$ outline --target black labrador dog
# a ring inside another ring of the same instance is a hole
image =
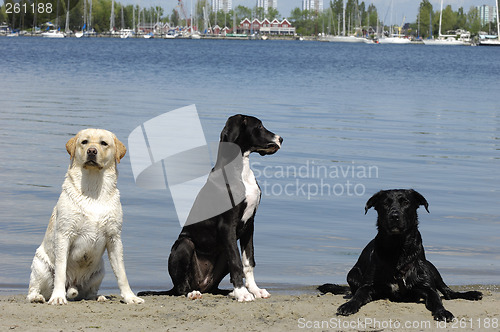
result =
[[[168,270],[173,282],[173,290],[158,292],[140,292],[141,295],[185,295],[192,299],[201,298],[201,293],[228,294],[217,287],[228,273],[235,289],[229,294],[239,301],[251,301],[257,298],[266,298],[271,295],[264,289],[260,289],[255,282],[253,272],[255,266],[253,238],[254,228],[254,217],[262,194],[249,163],[249,155],[253,152],[257,152],[261,155],[271,155],[280,149],[283,139],[266,129],[260,120],[254,117],[238,114],[228,119],[221,133],[216,163],[210,174],[206,183],[199,193],[192,207],[187,221],[172,248],[168,262]],[[219,211],[223,202],[222,198],[227,197],[226,203],[231,202],[228,208],[219,213],[209,213]],[[238,239],[240,243],[242,257],[238,250]],[[198,217],[208,215],[214,216],[205,219]]]
[[[366,204],[365,213],[373,206],[378,213],[377,226],[378,232],[375,238],[363,250],[357,262],[347,275],[347,279],[353,297],[349,301],[338,308],[337,314],[346,316],[358,312],[360,307],[371,301],[385,298],[398,302],[417,302],[424,298],[426,307],[430,310],[435,320],[443,320],[450,321],[454,318],[453,314],[446,310],[443,305],[438,290],[442,293],[445,299],[457,299],[478,300],[482,299],[482,293],[477,291],[461,292],[455,292],[446,285],[436,267],[426,259],[418,226],[417,210],[422,204],[428,212],[428,203],[422,195],[412,189],[408,190],[400,189],[381,191],[373,195]],[[345,293],[349,288],[332,284],[325,284],[317,288],[324,293],[331,292],[335,294]]]

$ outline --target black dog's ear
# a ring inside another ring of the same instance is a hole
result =
[[[241,127],[246,123],[246,117],[240,114],[236,114],[238,115],[231,116],[227,121],[221,133],[220,140],[222,142],[235,142],[238,138],[241,131]]]
[[[367,202],[365,206],[365,215],[366,215],[368,210],[376,205],[379,201],[383,195],[384,193],[383,191],[379,191],[370,198]]]
[[[415,200],[418,204],[418,206],[419,206],[423,205],[428,213],[430,213],[428,209],[428,205],[429,205],[425,198],[419,193],[416,191],[412,189],[411,190],[412,194]]]

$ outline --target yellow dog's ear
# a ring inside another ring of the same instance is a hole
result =
[[[72,160],[75,154],[76,144],[77,139],[77,135],[73,137],[66,143],[66,149],[70,156],[70,160],[71,158]]]
[[[115,149],[116,147],[115,158],[118,163],[119,163],[121,159],[125,156],[127,150],[124,144],[115,137],[114,136]]]

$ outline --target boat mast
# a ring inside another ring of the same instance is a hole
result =
[[[346,8],[346,4],[344,0],[343,2],[343,27],[342,34],[343,36],[347,35],[345,33],[345,22]]]
[[[499,12],[500,14],[499,5],[499,0],[496,1],[497,7],[497,36],[500,43],[500,21]]]
[[[114,0],[112,0],[111,12],[110,19],[110,31],[113,31],[114,30],[115,22],[114,5]]]
[[[84,14],[83,23],[82,31],[86,29],[87,27],[87,0],[85,0],[83,1],[84,9],[83,8]]]
[[[439,26],[438,37],[441,37],[442,33],[441,32],[442,19],[443,7],[443,0],[441,0],[441,8],[440,17]]]
[[[90,0],[90,6],[88,20],[88,27],[89,31],[92,31],[92,7],[93,5],[92,0]]]
[[[68,33],[70,32],[69,25],[69,11],[70,1],[68,0],[66,16],[66,19],[65,32]]]

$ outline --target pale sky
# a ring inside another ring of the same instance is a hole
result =
[[[393,0],[393,12],[392,16],[395,23],[401,23],[404,15],[406,17],[405,22],[415,22],[419,5],[421,0]],[[464,8],[466,13],[471,6],[489,5],[496,6],[496,0],[444,0],[444,7],[450,4],[455,11],[460,7]],[[164,8],[168,14],[177,6],[177,0],[121,0],[125,3],[134,3],[143,6],[160,6]],[[371,2],[376,6],[382,20],[387,14],[386,24],[390,24],[390,16],[389,9],[391,4],[391,0],[364,0],[367,7]],[[297,7],[302,8],[302,0],[278,0],[278,10],[282,16],[289,17],[292,10]],[[241,5],[252,8],[256,5],[257,0],[233,0],[233,8]],[[440,9],[440,0],[429,0],[436,11]],[[197,0],[183,0],[186,10],[189,14],[191,3]],[[328,6],[330,0],[324,0],[324,7]]]

